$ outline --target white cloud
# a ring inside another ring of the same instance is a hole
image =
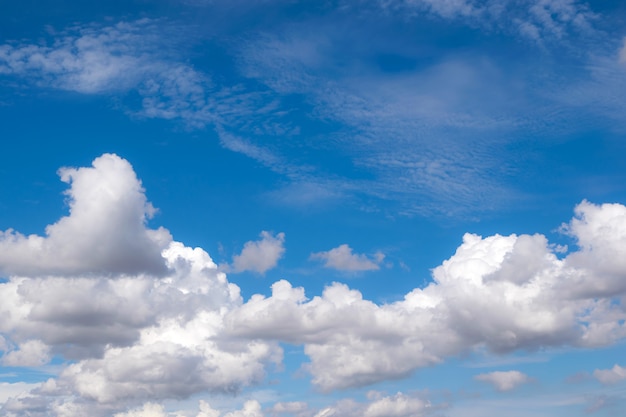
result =
[[[442,18],[464,21],[470,25],[479,25],[490,29],[496,27],[503,31],[520,35],[534,41],[539,41],[545,38],[552,38],[560,40],[566,36],[569,31],[588,33],[592,30],[592,23],[595,17],[586,4],[577,0],[532,0],[520,2],[497,0],[480,1],[474,0],[400,0],[396,1],[380,1],[380,4],[389,9],[398,8],[426,11]]]
[[[329,407],[324,408],[317,413],[314,417],[418,417],[426,415],[431,409],[430,403],[418,397],[412,396],[402,393],[398,393],[392,396],[378,396],[367,403],[360,403],[350,399],[341,400]]]
[[[146,228],[146,221],[156,211],[146,199],[141,183],[136,177],[130,163],[114,154],[104,154],[93,161],[91,168],[63,168],[58,171],[61,179],[72,187],[66,192],[69,202],[70,214],[46,228],[46,236],[31,235],[25,236],[12,230],[0,232],[0,271],[13,275],[26,275],[133,274],[145,272],[160,275],[167,271],[161,252],[172,238],[164,228],[154,230]]]
[[[34,367],[46,364],[50,359],[48,346],[38,340],[30,340],[20,344],[18,350],[13,350],[6,353],[2,356],[1,363],[6,366],[23,367]]]
[[[14,398],[19,397],[28,393],[32,390],[36,388],[41,384],[37,383],[32,383],[18,382],[12,383],[4,382],[0,382],[0,409],[2,406],[2,404],[6,403],[10,398]]]
[[[43,409],[68,417],[112,415],[111,410],[120,412],[147,402],[155,402],[134,410],[132,415],[158,415],[161,411],[156,401],[186,397],[201,392],[238,392],[242,387],[259,382],[265,374],[265,363],[281,361],[282,351],[276,343],[245,339],[230,339],[223,334],[223,319],[225,314],[242,303],[238,287],[228,282],[225,275],[202,249],[185,247],[182,243],[171,241],[166,229],[154,231],[145,228],[145,216],[152,212],[130,163],[112,154],[95,159],[93,168],[62,169],[62,178],[72,178],[70,214],[48,228],[48,237],[37,237],[38,246],[21,243],[20,239],[32,241],[33,237],[5,240],[2,244],[15,256],[2,258],[4,268],[21,272],[0,285],[0,329],[7,351],[1,359],[5,365],[33,366],[42,364],[54,354],[71,360],[56,377],[28,396],[12,399],[2,406],[2,415],[37,415]],[[122,254],[141,256],[143,252],[136,250],[156,251],[160,268],[136,268],[135,273],[119,268],[121,263],[113,247],[116,242],[131,253]],[[68,262],[59,268],[51,254]],[[33,256],[33,248],[42,251],[45,255]],[[253,415],[254,408],[248,408],[243,415]],[[97,256],[90,253],[99,249],[103,252]],[[30,266],[20,260],[30,259]],[[152,236],[168,238],[160,241]]]
[[[24,269],[0,285],[0,332],[8,351],[3,360],[18,363],[41,363],[49,354],[71,359],[60,374],[30,395],[7,401],[1,412],[25,414],[45,406],[74,417],[92,408],[91,415],[98,417],[116,412],[160,412],[156,404],[164,399],[183,398],[202,392],[234,392],[263,380],[266,365],[282,361],[281,342],[303,345],[314,384],[323,391],[353,387],[404,377],[418,368],[439,363],[445,358],[475,349],[504,352],[553,346],[596,346],[609,344],[626,336],[622,298],[626,290],[615,282],[625,267],[619,260],[608,259],[623,252],[624,205],[581,203],[567,229],[581,246],[563,258],[543,235],[478,236],[467,233],[454,255],[433,270],[433,283],[413,290],[398,302],[378,305],[344,284],[332,283],[318,296],[308,299],[303,288],[295,288],[286,280],[273,283],[271,296],[254,295],[244,304],[237,286],[229,282],[205,251],[171,241],[167,231],[145,229],[145,217],[152,211],[131,165],[112,154],[95,159],[93,167],[62,171],[65,178],[71,178],[71,214],[48,228],[48,236],[35,239],[50,253],[63,255],[71,266],[64,266],[66,275],[49,276],[48,268],[58,268],[49,257],[26,255],[35,249],[17,239],[2,242],[16,257],[3,259],[5,268]],[[164,269],[152,273],[140,268],[136,273],[122,272],[117,256],[89,257],[83,250],[103,235],[115,243],[120,236],[144,238],[151,249],[164,245],[157,258]],[[417,416],[426,404],[399,394],[363,404],[347,400],[317,413],[323,415]],[[261,272],[274,265],[283,252],[284,235],[263,232],[259,241],[246,243],[238,266]],[[484,377],[504,388],[519,383],[519,375],[509,373]],[[257,403],[249,404],[229,417],[262,415]],[[84,225],[82,236],[68,240],[79,225]],[[168,239],[152,240],[152,232]],[[37,259],[29,266],[19,259]],[[63,239],[55,237],[58,230],[64,230]],[[573,282],[583,290],[570,291]],[[205,406],[203,414],[216,414]]]
[[[261,239],[257,241],[249,241],[245,243],[241,253],[238,255],[233,256],[233,262],[232,267],[234,272],[252,271],[263,274],[268,270],[273,268],[277,265],[278,261],[283,255],[285,251],[284,245],[285,237],[285,233],[279,233],[275,235],[266,231],[262,231],[260,235]]]
[[[306,402],[299,401],[297,402],[279,402],[275,404],[271,407],[270,412],[277,414],[283,414],[283,413],[300,415],[308,411],[308,406]]]
[[[259,402],[254,400],[250,400],[245,402],[242,409],[237,411],[230,412],[224,415],[224,417],[263,417],[263,414],[261,410],[261,406]]]
[[[616,364],[615,364],[613,368],[604,370],[598,369],[594,370],[593,375],[597,380],[606,385],[615,384],[624,380],[626,380],[626,369]]]
[[[376,270],[380,269],[380,264],[384,259],[384,254],[377,252],[372,259],[363,254],[356,254],[352,252],[352,248],[348,244],[343,244],[328,251],[315,253],[311,254],[310,259],[315,259],[324,261],[324,266],[327,268],[331,268],[343,271],[361,271]]]
[[[620,230],[626,223],[626,218],[613,215],[617,208],[610,205],[597,206],[584,202],[576,208],[576,216],[570,229],[574,233],[581,232],[581,249],[560,260],[553,252],[554,248],[543,235],[480,236],[466,234],[461,245],[452,257],[433,270],[434,282],[422,289],[416,289],[405,295],[404,300],[385,305],[378,305],[363,298],[360,292],[338,283],[328,286],[321,295],[307,300],[303,288],[293,288],[287,280],[274,283],[271,297],[255,296],[227,316],[228,329],[235,335],[305,344],[305,352],[311,359],[309,369],[313,376],[313,383],[323,390],[360,386],[407,375],[417,368],[437,363],[467,350],[487,348],[497,353],[548,346],[597,346],[609,344],[626,336],[625,317],[619,298],[625,293],[621,287],[614,286],[599,299],[595,290],[573,294],[569,288],[574,283],[605,285],[614,279],[598,261],[606,252],[619,253],[624,247],[620,239],[606,238],[600,233],[585,237],[584,230]],[[586,245],[603,249],[597,252],[586,249]]]
[[[526,375],[518,371],[497,371],[489,373],[481,374],[474,377],[475,380],[489,383],[496,389],[499,391],[509,391],[514,389],[523,384],[528,383],[531,379]]]
[[[162,405],[151,403],[145,403],[143,407],[126,412],[122,413],[116,413],[113,417],[167,417],[167,416]]]

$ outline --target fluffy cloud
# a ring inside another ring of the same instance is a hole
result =
[[[132,411],[129,416],[158,416],[161,410],[155,401],[171,398],[184,398],[199,392],[233,392],[263,379],[266,363],[281,361],[282,352],[276,343],[256,340],[228,339],[223,332],[225,313],[243,304],[238,287],[230,283],[205,251],[173,242],[166,229],[150,230],[145,227],[146,216],[153,212],[129,163],[114,155],[104,155],[95,160],[92,168],[62,169],[62,178],[70,179],[70,215],[47,228],[48,237],[21,237],[3,240],[3,246],[14,256],[3,255],[1,267],[17,274],[0,284],[0,329],[3,339],[3,364],[15,366],[34,366],[46,363],[53,354],[73,360],[62,368],[58,375],[27,395],[7,401],[0,409],[3,415],[53,415],[75,417],[88,414],[98,417],[151,401],[155,402]],[[139,258],[131,263],[125,262],[133,255]]]
[[[359,271],[376,270],[380,269],[379,265],[384,259],[384,254],[377,252],[372,259],[363,254],[356,254],[352,252],[352,248],[346,244],[343,244],[328,251],[315,253],[311,254],[310,259],[316,259],[324,261],[324,266],[327,268],[331,268],[343,271]]]
[[[499,391],[509,391],[514,389],[521,385],[530,381],[530,378],[526,375],[518,371],[498,371],[490,373],[481,374],[474,377],[475,380],[489,383],[495,387]]]
[[[414,289],[397,302],[380,305],[363,298],[362,293],[338,282],[327,286],[321,295],[308,299],[304,291],[284,280],[273,283],[271,296],[254,295],[244,304],[237,286],[229,282],[205,251],[172,241],[166,229],[149,230],[144,222],[153,210],[130,164],[113,154],[97,158],[91,168],[61,169],[62,177],[70,183],[70,214],[47,228],[47,237],[23,236],[7,231],[1,245],[14,256],[2,255],[0,266],[11,274],[0,286],[0,329],[4,364],[39,365],[54,355],[70,360],[55,377],[26,395],[6,401],[0,412],[10,416],[38,416],[50,412],[70,417],[88,414],[98,417],[127,412],[159,415],[161,400],[186,398],[200,392],[234,392],[263,380],[266,365],[282,361],[280,342],[303,345],[314,384],[323,391],[360,386],[403,377],[421,367],[436,364],[451,356],[477,349],[488,349],[496,353],[553,346],[600,346],[625,337],[621,254],[624,246],[625,209],[624,205],[580,203],[565,230],[576,239],[580,248],[564,256],[542,235],[479,236],[467,233],[454,255],[432,271],[433,280],[427,287]],[[318,412],[318,416],[415,416],[427,411],[427,403],[417,398],[399,394],[374,398],[367,404],[346,400]],[[274,264],[283,252],[284,235],[264,232],[258,242],[249,242],[236,260],[240,268],[262,272]],[[512,372],[487,374],[477,377],[506,390],[526,380],[524,375]],[[227,416],[262,416],[261,406],[253,402]],[[621,367],[595,373],[598,379],[609,381],[621,376]],[[130,261],[114,247],[117,243],[146,261]],[[301,405],[293,403],[269,410],[277,414]],[[205,404],[199,414],[214,417],[216,412]],[[301,415],[315,412],[302,407]]]
[[[603,384],[614,384],[622,381],[626,379],[626,369],[616,364],[615,364],[613,368],[604,370],[597,369],[593,372],[593,376],[599,381]]]
[[[242,251],[239,255],[233,256],[233,272],[253,271],[262,274],[268,270],[273,268],[277,265],[278,261],[283,255],[285,251],[284,245],[285,237],[284,233],[279,233],[273,236],[270,232],[264,231],[260,234],[261,239],[257,241],[252,241],[246,242]]]
[[[561,259],[543,235],[478,236],[466,233],[463,243],[452,257],[433,270],[433,282],[425,288],[412,290],[400,301],[382,306],[363,299],[361,292],[338,283],[327,286],[322,295],[307,299],[303,288],[293,288],[287,280],[274,283],[271,297],[254,296],[245,304],[228,314],[227,323],[233,335],[284,341],[305,346],[305,353],[312,359],[309,367],[315,384],[323,390],[360,386],[407,375],[417,368],[437,363],[465,351],[486,348],[497,353],[551,346],[596,346],[609,344],[626,336],[623,320],[626,316],[621,305],[622,287],[613,284],[620,265],[617,260],[607,266],[600,261],[607,255],[624,252],[619,233],[626,223],[623,217],[615,214],[626,208],[618,205],[594,205],[583,201],[576,209],[576,215],[567,229],[579,239],[580,249]],[[611,238],[601,233],[587,233],[596,230],[612,231]],[[597,286],[608,289],[598,297]],[[571,291],[574,283],[584,289]]]
[[[69,200],[70,214],[46,228],[46,236],[25,236],[11,230],[0,232],[0,270],[6,274],[34,276],[38,275],[119,274],[149,273],[159,275],[166,273],[166,267],[161,252],[172,239],[165,229],[154,230],[146,228],[146,221],[154,214],[154,208],[147,201],[141,183],[136,177],[130,164],[114,154],[105,154],[93,161],[92,167],[82,168],[62,168],[59,172],[62,181],[72,186],[66,193]]]
[[[370,403],[359,403],[352,400],[342,400],[330,407],[320,410],[314,417],[415,417],[425,416],[431,409],[430,403],[419,398],[407,395],[403,393],[398,393],[392,396],[383,396],[377,393],[373,393]]]

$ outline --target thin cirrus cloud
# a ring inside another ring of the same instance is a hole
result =
[[[352,249],[348,244],[343,244],[328,251],[313,253],[309,256],[311,260],[319,260],[324,263],[324,267],[334,269],[341,271],[368,271],[380,269],[380,265],[386,256],[381,252],[376,252],[372,257],[362,254],[353,253]]]
[[[610,42],[603,42],[601,48],[590,45],[590,54],[578,57],[580,70],[564,85],[535,77],[536,69],[513,64],[481,53],[443,54],[405,74],[380,74],[366,65],[377,48],[384,50],[386,45],[372,45],[373,53],[354,49],[351,65],[336,66],[334,57],[343,53],[332,38],[356,37],[353,31],[342,32],[333,21],[343,15],[338,10],[329,10],[327,20],[306,22],[297,27],[281,25],[269,34],[242,36],[231,42],[230,51],[241,79],[255,83],[255,88],[229,81],[215,82],[215,77],[184,60],[185,30],[172,23],[146,19],[106,26],[86,25],[57,34],[49,46],[17,42],[0,46],[0,72],[39,85],[90,94],[122,95],[135,91],[141,99],[139,106],[129,103],[126,112],[144,117],[177,120],[194,129],[215,128],[223,147],[244,154],[284,176],[292,186],[303,186],[329,201],[339,197],[358,194],[396,203],[395,210],[405,214],[452,214],[493,209],[524,197],[520,192],[500,179],[520,174],[510,165],[506,150],[523,128],[545,135],[547,129],[572,131],[571,116],[582,111],[622,120],[624,106],[619,78],[603,69],[616,68]],[[517,8],[498,2],[380,2],[395,17],[399,7],[447,18],[454,24],[479,22],[487,27],[501,21],[552,40],[550,48],[556,48],[581,31],[593,31],[594,16],[583,3],[572,1],[552,2],[530,1]],[[315,124],[324,127],[329,119],[345,126],[327,137],[318,137],[321,146],[346,155],[357,169],[369,174],[367,180],[342,172],[324,172],[311,160],[293,160],[286,156],[292,149],[290,144],[304,140],[302,125],[285,116],[295,110],[286,104],[294,94],[303,96],[315,110],[295,109]],[[298,201],[289,184],[278,192],[277,201]],[[414,50],[397,51],[419,64],[421,58]],[[329,30],[313,30],[321,23]],[[286,136],[296,140],[279,141]]]
[[[432,271],[434,282],[423,289],[415,289],[404,296],[404,300],[386,305],[378,305],[363,298],[360,292],[340,283],[329,285],[321,295],[308,300],[303,288],[294,288],[285,280],[273,284],[271,297],[254,297],[228,316],[227,326],[234,335],[266,338],[304,345],[304,350],[311,360],[310,369],[314,384],[324,391],[366,385],[385,380],[405,377],[418,368],[439,363],[449,357],[478,348],[486,348],[495,353],[554,346],[595,347],[610,345],[626,336],[619,300],[624,291],[620,286],[613,286],[614,274],[605,274],[595,261],[610,258],[609,254],[621,247],[626,236],[626,225],[623,221],[626,207],[618,204],[596,205],[583,201],[576,209],[576,215],[568,227],[582,246],[561,260],[543,235],[481,236],[466,234],[455,254]],[[596,286],[611,288],[598,296]],[[603,234],[592,234],[592,230],[605,230]],[[614,267],[620,267],[619,260],[613,260]],[[586,240],[590,234],[593,244]]]
[[[497,390],[502,392],[506,391],[510,391],[518,387],[523,384],[530,382],[531,378],[524,374],[518,371],[496,371],[494,372],[476,375],[474,379],[478,381],[489,383]]]

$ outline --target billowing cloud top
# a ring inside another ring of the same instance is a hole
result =
[[[29,395],[8,399],[0,410],[10,416],[35,416],[43,408],[64,416],[155,415],[164,414],[160,400],[185,398],[203,392],[235,392],[263,380],[268,364],[282,362],[282,343],[303,345],[314,385],[323,391],[362,386],[407,376],[420,367],[436,364],[461,353],[487,349],[496,353],[565,345],[591,347],[611,344],[626,336],[623,305],[625,268],[615,256],[623,251],[622,236],[626,235],[626,207],[618,204],[595,205],[585,201],[576,207],[576,216],[564,229],[579,241],[580,249],[559,257],[544,235],[479,236],[467,233],[455,254],[433,270],[433,281],[424,288],[415,288],[400,301],[380,305],[364,298],[360,292],[338,282],[327,286],[321,295],[308,299],[303,288],[295,288],[286,279],[273,283],[271,296],[253,295],[246,303],[205,251],[173,241],[166,229],[147,229],[146,220],[154,212],[130,164],[118,156],[106,154],[94,160],[92,167],[60,170],[61,179],[69,183],[70,214],[47,228],[45,236],[23,236],[11,231],[3,232],[1,261],[9,279],[0,285],[0,346],[4,366],[41,366],[56,356],[69,360],[55,377],[31,390]],[[415,416],[428,412],[429,402],[406,393],[371,398],[369,403],[344,402],[319,410],[318,415]],[[273,265],[283,250],[284,236],[263,233],[261,240],[247,246],[238,259],[248,259],[259,270]],[[529,376],[516,371],[482,374],[477,377],[504,392],[530,380]],[[596,377],[603,382],[620,380],[623,372],[619,365],[609,371],[596,371]],[[296,402],[276,406],[274,413],[286,408],[310,415],[314,412]],[[245,404],[241,415],[263,415],[258,401]],[[201,414],[220,415],[207,404],[201,404]],[[267,263],[258,262],[267,255]]]
[[[78,168],[63,168],[58,171],[61,179],[72,187],[66,192],[69,202],[70,214],[46,228],[46,236],[25,236],[11,230],[0,232],[0,270],[6,274],[31,276],[47,275],[112,274],[116,275],[145,273],[161,275],[168,271],[161,251],[171,242],[171,237],[165,229],[150,230],[146,226],[146,221],[153,215],[155,210],[145,197],[144,191],[131,166],[127,161],[114,154],[105,154],[93,161],[92,167]]]

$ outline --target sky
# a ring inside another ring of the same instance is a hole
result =
[[[626,405],[626,260],[626,6],[619,1],[527,0],[28,0],[0,5],[0,416],[17,417],[500,417],[621,416]]]

